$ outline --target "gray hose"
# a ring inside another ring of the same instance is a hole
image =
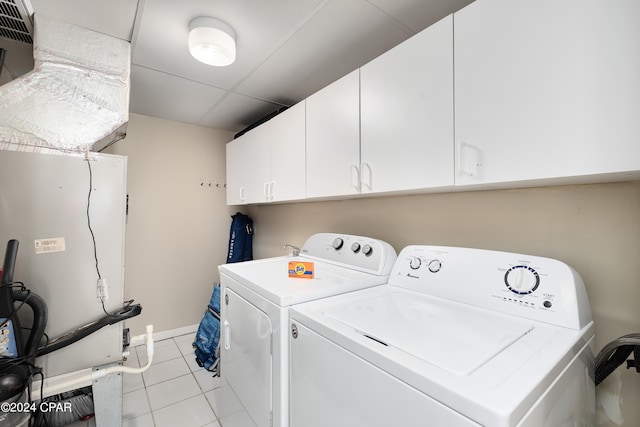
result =
[[[595,382],[597,386],[605,379],[626,360],[629,355],[640,345],[640,334],[635,333],[623,336],[607,344],[598,354],[595,361]]]

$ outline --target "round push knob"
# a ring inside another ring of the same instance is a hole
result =
[[[362,247],[362,251],[364,255],[369,256],[373,253],[373,248],[371,245],[367,244],[366,244]]]
[[[332,244],[332,245],[335,250],[337,250],[341,249],[344,243],[343,239],[339,237],[335,238]]]

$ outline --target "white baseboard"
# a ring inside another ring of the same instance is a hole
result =
[[[195,334],[199,325],[200,324],[196,324],[178,328],[164,331],[154,332],[153,335],[154,341],[159,341],[184,335],[189,334]]]

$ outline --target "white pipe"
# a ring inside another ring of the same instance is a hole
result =
[[[43,395],[39,397],[40,386],[35,380],[32,389],[32,399],[37,400],[66,391],[74,390],[92,384],[93,381],[113,373],[121,373],[138,374],[147,370],[152,364],[154,352],[153,329],[153,325],[146,325],[146,334],[139,335],[131,338],[131,344],[145,342],[146,344],[147,362],[144,366],[137,368],[123,366],[119,365],[106,368],[93,370],[85,369],[83,373],[79,376],[71,376],[59,382],[46,380]]]
[[[146,337],[147,363],[143,367],[135,368],[123,366],[112,366],[108,368],[96,370],[92,371],[91,378],[93,380],[103,377],[109,374],[119,372],[137,374],[146,371],[150,366],[152,362],[154,353],[153,332],[153,325],[146,325],[146,334],[141,335],[132,339],[132,342],[141,341],[145,341]]]

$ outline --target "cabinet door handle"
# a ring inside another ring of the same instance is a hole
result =
[[[462,153],[463,144],[466,144],[461,141],[459,141],[457,145],[456,174],[458,176],[464,176],[465,174],[462,168],[462,164],[463,152]]]
[[[463,141],[459,141],[457,148],[457,153],[456,172],[459,177],[466,176],[473,177],[479,174],[482,163],[481,159],[482,155],[480,149],[473,145],[467,143]],[[464,165],[464,160],[471,154],[475,155],[475,169],[472,171],[465,170]]]
[[[351,184],[356,190],[356,191],[360,192],[360,171],[358,165],[354,165],[352,164],[350,168],[350,174]]]
[[[274,196],[274,181],[270,181],[269,184],[269,200],[273,200]]]
[[[245,187],[243,186],[239,188],[239,197],[240,201],[245,201]]]
[[[368,163],[364,162],[361,165],[361,179],[362,185],[368,189],[370,191],[372,191],[372,169],[371,167]],[[366,168],[368,172],[366,176],[368,176],[368,181],[365,181],[365,173],[364,172],[365,168]]]
[[[263,185],[263,193],[266,199],[269,200],[269,192],[270,182],[265,182]]]

